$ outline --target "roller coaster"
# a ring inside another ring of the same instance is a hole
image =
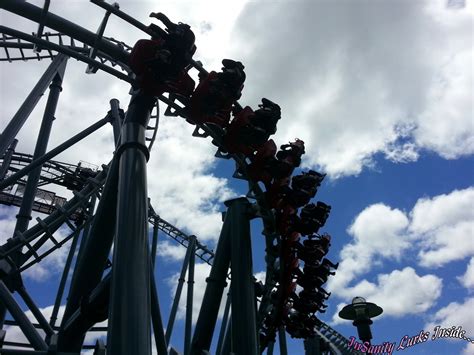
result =
[[[238,104],[246,77],[244,64],[225,58],[220,72],[206,70],[200,61],[193,59],[196,48],[194,34],[187,24],[173,22],[161,12],[150,14],[161,26],[153,23],[146,25],[121,10],[118,5],[99,0],[90,0],[105,12],[96,34],[49,11],[50,0],[40,7],[21,0],[0,0],[0,8],[37,23],[37,32],[30,34],[0,25],[1,62],[51,60],[50,64],[14,116],[3,129],[0,139],[0,204],[19,207],[14,233],[0,249],[0,354],[78,354],[86,350],[96,354],[151,354],[154,345],[158,354],[273,354],[276,342],[280,354],[288,354],[286,336],[304,341],[305,354],[354,354],[347,339],[317,317],[317,312],[324,312],[329,294],[322,286],[339,266],[325,258],[330,246],[331,235],[319,232],[329,215],[331,207],[322,202],[311,203],[325,175],[312,170],[292,176],[304,153],[304,142],[297,139],[280,147],[270,138],[281,115],[279,106],[265,97],[257,110]],[[154,210],[147,191],[147,164],[159,126],[160,110],[166,116],[181,117],[194,127],[193,137],[210,139],[216,150],[216,158],[236,161],[234,177],[248,182],[247,196],[227,201],[221,231],[215,251],[202,244],[195,235],[188,235],[163,219]],[[111,99],[106,116],[49,151],[47,147],[69,57],[84,63],[89,74],[101,71],[130,84],[131,100],[125,112],[117,99]],[[157,254],[157,240],[159,231],[187,249],[167,324],[165,328],[156,288],[162,287],[155,279],[153,271]],[[69,249],[49,321],[23,283],[22,274],[61,248]],[[112,126],[115,151],[110,161],[99,167],[55,161],[58,155],[107,124]],[[50,90],[33,155],[16,152],[18,134],[48,86]],[[253,275],[250,220],[260,217],[264,227],[266,273],[264,282],[258,282]],[[211,266],[198,318],[192,319],[194,274],[196,257]],[[144,37],[132,46],[104,35],[111,15],[142,32]],[[187,278],[186,314],[182,344],[170,344],[179,302]],[[6,340],[6,334],[13,327],[19,327],[27,342]],[[46,188],[52,184],[71,190],[73,197],[67,200]],[[226,284],[230,286],[222,321],[217,320]],[[85,337],[98,331],[107,333],[106,339],[97,335],[94,344],[86,344]],[[30,227],[32,210],[46,215]],[[67,236],[59,239],[54,233],[66,226]],[[34,321],[18,303],[19,296],[33,316]],[[192,71],[200,78],[197,86],[191,76]],[[58,315],[61,306],[66,306],[61,321]]]

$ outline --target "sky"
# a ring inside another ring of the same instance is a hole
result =
[[[338,317],[338,311],[358,295],[384,308],[383,314],[373,320],[373,344],[394,343],[397,349],[404,336],[413,337],[423,331],[432,334],[435,327],[462,327],[468,337],[474,337],[474,205],[473,36],[474,1],[338,0],[227,1],[120,1],[121,9],[146,24],[151,23],[148,13],[161,11],[173,20],[188,23],[196,34],[196,58],[209,70],[218,70],[223,57],[238,60],[244,64],[247,77],[240,103],[255,108],[264,96],[282,107],[282,117],[273,138],[278,146],[298,137],[306,142],[302,170],[314,169],[328,174],[315,198],[332,206],[331,215],[323,230],[334,236],[328,259],[341,263],[336,275],[324,287],[331,292],[327,312],[318,316],[348,338],[357,335],[356,328]],[[181,118],[161,117],[158,134],[148,164],[148,190],[155,210],[165,219],[213,248],[219,235],[224,200],[247,193],[246,184],[231,177],[234,167],[231,162],[215,159],[215,149],[209,140],[191,137],[192,127]],[[106,115],[111,97],[119,99],[122,109],[128,105],[128,85],[105,73],[85,74],[86,64],[69,59],[49,147],[53,147]],[[0,130],[5,126],[49,63],[44,60],[0,64]],[[27,288],[41,307],[49,313],[67,252],[64,248],[24,275]],[[185,250],[161,233],[156,270],[161,305],[166,320]],[[57,158],[70,163],[85,161],[99,166],[108,162],[114,149],[112,127],[106,126]],[[103,16],[103,10],[85,1],[53,1],[49,10],[95,32]],[[403,354],[474,354],[474,345],[463,339],[430,339],[426,342],[394,351]],[[43,98],[20,133],[17,151],[32,153],[45,102]],[[105,34],[132,45],[145,35],[119,19],[111,17]],[[254,273],[264,275],[264,249],[261,224],[254,220],[252,227]],[[16,208],[0,206],[0,243],[10,238],[15,222]],[[1,24],[27,32],[36,31],[37,25],[1,10]],[[195,300],[202,299],[208,266],[198,263],[196,268]],[[181,309],[171,343],[182,351],[184,313]],[[303,354],[302,341],[289,340],[289,354]],[[50,190],[69,197],[68,192],[51,185]],[[10,329],[6,337],[21,337],[17,330]],[[194,308],[195,320],[200,306],[196,302]],[[60,229],[59,237],[66,235],[67,229]]]

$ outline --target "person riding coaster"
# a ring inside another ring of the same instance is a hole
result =
[[[161,30],[157,25],[150,25],[151,29],[159,29],[154,31],[157,34],[150,39],[142,39],[136,42],[131,52],[129,62],[130,68],[136,76],[138,86],[147,93],[154,96],[158,96],[166,92],[173,93],[187,97],[191,95],[195,86],[195,82],[189,75],[186,69],[190,64],[192,57],[196,50],[194,33],[187,24],[180,23],[176,24],[172,22],[162,13],[152,13],[149,17],[154,17],[161,21],[166,27],[166,31]]]
[[[245,107],[235,114],[224,136],[224,143],[225,151],[229,153],[241,153],[248,157],[252,157],[256,151],[264,145],[272,134],[276,133],[276,128],[277,122],[281,117],[281,111],[279,106],[266,98],[262,98],[262,103],[255,112],[248,106]]]
[[[244,66],[241,62],[225,59],[221,61],[223,65],[221,72],[212,71],[207,75],[200,73],[200,82],[193,93],[186,109],[189,113],[187,121],[192,124],[197,124],[208,123],[215,124],[223,128],[228,127],[233,104],[240,98],[246,76],[244,70]]]

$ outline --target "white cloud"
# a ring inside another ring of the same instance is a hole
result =
[[[200,240],[217,240],[222,223],[219,203],[235,195],[227,186],[227,179],[218,178],[210,172],[216,163],[214,156],[215,148],[208,139],[201,139],[191,136],[193,127],[181,119],[164,119],[160,124],[157,138],[148,167],[149,171],[149,193],[155,210],[166,220],[180,228],[184,228],[197,235]]]
[[[474,189],[473,187],[462,190],[455,190],[448,194],[439,195],[430,199],[426,198],[418,200],[410,215],[412,221],[409,228],[415,239],[419,240],[422,249],[419,253],[419,257],[420,265],[428,267],[435,267],[443,265],[451,261],[462,259],[469,256],[474,255],[474,243],[471,238],[474,234]]]
[[[15,217],[18,211],[18,208],[10,206],[0,205],[0,245],[3,245],[7,240],[13,236],[13,232],[16,224],[16,219]]]
[[[420,314],[425,312],[433,306],[441,294],[442,284],[442,280],[437,276],[428,274],[420,277],[412,267],[406,267],[401,270],[395,270],[388,274],[379,274],[377,277],[377,283],[372,283],[366,280],[361,281],[354,286],[344,290],[345,297],[348,301],[355,296],[360,296],[365,298],[369,302],[373,302],[383,308],[383,316],[390,316],[399,317],[410,314]],[[335,324],[343,322],[339,318],[336,312],[332,319]]]
[[[255,273],[254,276],[257,280],[257,282],[260,281],[264,284],[265,284],[266,272],[267,271],[262,271]]]
[[[474,354],[474,343],[468,343],[464,348],[462,354],[463,355],[470,355]]]
[[[282,117],[276,137],[280,143],[298,136],[307,143],[305,163],[312,166],[320,166],[333,177],[360,173],[364,167],[372,167],[374,154],[381,153],[393,161],[412,161],[417,159],[420,149],[429,149],[446,158],[451,159],[474,152],[474,128],[472,124],[472,47],[472,9],[468,8],[452,11],[446,8],[444,0],[394,3],[362,1],[344,3],[344,11],[330,2],[300,2],[297,7],[291,2],[249,3],[241,14],[236,26],[237,40],[234,44],[234,53],[241,55],[249,73],[243,95],[243,100],[255,106],[261,97],[268,97],[282,105]],[[282,13],[286,21],[296,24],[290,32],[280,25]],[[399,127],[411,127],[404,130]]]
[[[460,277],[458,277],[458,279],[463,286],[468,289],[473,289],[474,287],[474,257],[472,257],[467,267],[465,274]]]
[[[166,259],[174,261],[178,261],[183,260],[187,249],[181,245],[177,243],[173,243],[169,241],[165,240],[167,241],[161,241],[158,243],[157,250],[157,255],[165,258]]]
[[[347,231],[353,238],[352,242],[344,246],[340,254],[341,261],[338,269],[336,275],[330,278],[328,282],[328,289],[338,294],[343,293],[346,286],[357,276],[368,272],[377,261],[378,259],[383,258],[400,259],[403,251],[409,247],[409,243],[404,233],[409,222],[407,216],[401,211],[397,209],[393,209],[383,204],[376,204],[368,207],[359,214]]]
[[[455,190],[448,194],[439,195],[432,198],[423,198],[419,199],[408,216],[403,212],[380,203],[369,206],[356,216],[354,221],[347,231],[353,238],[352,242],[344,246],[340,253],[340,265],[335,276],[330,278],[328,282],[328,289],[341,296],[348,297],[348,293],[356,290],[347,287],[354,279],[368,272],[380,261],[386,259],[392,259],[399,260],[405,251],[412,247],[418,250],[418,264],[425,267],[434,267],[441,266],[449,262],[474,255],[474,245],[472,238],[474,227],[474,210],[472,206],[474,199],[474,187],[461,190]],[[470,283],[469,269],[462,282]],[[361,282],[356,288],[365,286]]]
[[[441,326],[442,328],[446,328],[454,326],[462,326],[465,331],[466,329],[466,336],[472,336],[474,333],[474,319],[472,316],[472,311],[474,308],[474,298],[468,298],[463,303],[453,302],[442,308],[435,313],[430,319],[427,325],[425,325],[425,329],[433,329],[437,326]]]

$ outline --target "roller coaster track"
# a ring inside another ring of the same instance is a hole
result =
[[[131,47],[123,42],[102,35],[109,15],[114,14],[149,35],[157,29],[142,24],[119,10],[118,8],[99,0],[91,1],[107,10],[106,16],[97,34],[23,1],[2,0],[0,7],[38,23],[39,29],[37,34],[29,34],[0,25],[0,45],[3,49],[0,55],[0,61],[10,62],[53,59],[60,53],[86,63],[88,74],[101,70],[135,86],[135,78],[128,65]],[[84,229],[92,224],[94,216],[88,212],[91,199],[100,198],[110,164],[93,176],[81,181],[82,189],[74,192],[74,197],[60,206],[58,203],[45,219],[37,219],[38,223],[23,233],[18,233],[0,248],[0,259],[5,259],[11,266],[21,272],[34,265],[75,237]],[[225,154],[222,132],[214,127],[206,124],[197,124],[193,136],[202,138],[211,137],[213,145],[217,146],[216,157],[235,160],[237,167],[234,176],[248,181],[249,187],[247,196],[255,201],[253,208],[263,221],[266,246],[268,250],[280,241],[276,231],[274,214],[266,205],[264,193],[259,185],[247,177],[248,162],[243,154]],[[148,222],[172,238],[180,244],[188,248],[195,238],[186,234],[158,216],[150,205]],[[317,331],[320,338],[326,341],[330,346],[329,353],[340,354],[356,353],[347,348],[348,340],[322,321]],[[40,186],[50,183],[61,184],[61,178],[71,173],[76,166],[50,160],[43,165]],[[276,287],[276,282],[272,277],[277,256],[267,254],[266,260],[267,268],[263,295],[260,305],[260,314],[269,307],[271,291]],[[159,101],[166,105],[165,115],[186,117],[183,109],[187,103],[187,99],[176,95],[158,96]],[[194,254],[207,264],[213,264],[214,252],[196,240],[194,247]],[[33,157],[23,154],[15,153],[12,158],[12,172],[18,172],[22,167],[31,163]],[[155,139],[158,126],[158,102],[153,122],[147,129],[149,133],[147,138],[149,150]],[[72,231],[59,242],[53,235],[64,223]],[[200,72],[207,72],[199,62],[192,61],[192,66]],[[39,251],[48,242],[53,245],[40,253]],[[45,26],[56,31],[42,33]],[[20,264],[13,256],[21,253]]]

